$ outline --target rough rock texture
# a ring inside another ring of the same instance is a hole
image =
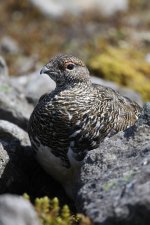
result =
[[[0,193],[8,192],[17,193],[22,193],[24,190],[26,186],[27,190],[29,188],[28,181],[29,181],[28,174],[32,164],[33,158],[33,153],[30,147],[30,142],[27,133],[23,130],[17,126],[9,122],[2,120],[0,120],[0,169]]]
[[[150,102],[144,105],[143,114],[136,124],[136,125],[128,129],[124,132],[121,132],[114,136],[104,141],[99,148],[90,152],[86,157],[81,172],[81,188],[78,193],[76,203],[77,209],[87,214],[94,222],[94,224],[113,225],[138,225],[149,224],[150,218]]]
[[[47,92],[51,92],[55,87],[56,86],[53,80],[51,79],[46,75],[40,75],[40,71],[38,70],[31,74],[18,77],[12,77],[11,80],[12,85],[20,92],[25,93],[25,95],[29,102],[33,103],[35,105],[41,96]],[[35,84],[36,82],[36,86]]]
[[[5,81],[7,77],[8,79],[8,68],[4,59],[0,54],[0,78],[1,82],[4,77]]]
[[[19,93],[15,92],[15,90],[10,86],[6,84],[0,84],[0,89],[4,91],[1,91],[0,94],[0,119],[7,120],[16,124],[20,127],[26,130],[27,130],[27,125],[29,117],[33,109],[33,106],[28,104],[26,99],[24,95],[22,95]]]
[[[39,225],[41,224],[38,219],[36,214],[31,204],[26,200],[21,197],[11,195],[7,194],[8,195],[1,195],[0,198],[0,225]]]
[[[23,92],[19,92],[14,86],[12,86],[10,78],[8,76],[7,71],[8,73],[7,67],[3,58],[0,58],[0,119],[9,121],[16,124],[20,127],[26,130],[27,130],[28,118],[29,120],[30,115],[33,110],[33,105],[29,104]],[[18,85],[19,87],[19,83],[15,85],[17,86]]]

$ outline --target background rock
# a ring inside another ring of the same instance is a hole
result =
[[[16,196],[7,194],[8,195],[1,195],[0,198],[0,224],[3,225],[39,225],[41,224],[38,219],[36,214],[31,204],[26,200],[21,197]]]
[[[81,188],[78,194],[76,203],[77,205],[77,209],[89,216],[94,222],[94,224],[103,224],[108,225],[112,224],[121,225],[140,225],[147,224],[150,219],[150,125],[150,103],[145,104],[143,114],[136,124],[136,125],[128,129],[124,132],[120,132],[116,135],[104,141],[100,146],[99,149],[89,152],[85,159],[81,172]]]
[[[6,36],[2,38],[0,45],[0,49],[2,53],[6,53],[13,54],[18,53],[20,50],[18,45],[16,41],[10,37],[8,36]]]
[[[30,115],[33,110],[33,106],[30,104],[28,102],[26,98],[24,93],[18,87],[18,89],[13,86],[11,82],[11,78],[8,75],[8,69],[5,61],[1,56],[0,59],[0,119],[5,120],[12,122],[22,128],[26,130],[27,128],[28,118],[29,120]],[[16,83],[16,87],[21,85],[18,83]]]
[[[1,55],[0,57],[0,78],[1,82],[5,77],[5,81],[8,77],[8,68],[6,64],[5,60]]]
[[[33,109],[33,106],[28,104],[28,103],[24,95],[21,95],[13,90],[11,87],[7,86],[5,86],[2,84],[0,88],[2,88],[6,90],[7,91],[0,92],[0,119],[7,120],[16,124],[20,127],[26,130],[27,130],[27,126],[28,120]]]
[[[11,82],[14,87],[19,91],[25,93],[26,96],[29,101],[35,105],[38,101],[41,96],[47,92],[50,92],[55,89],[55,82],[46,75],[40,75],[40,71],[38,70],[31,74],[18,77],[15,77],[11,78]],[[42,69],[42,66],[41,67]]]
[[[42,0],[30,0],[38,9],[46,15],[52,16],[56,17],[61,16],[67,12],[68,13],[74,14],[78,14],[84,11],[92,10],[96,9],[96,10],[100,11],[101,14],[105,16],[109,16],[119,11],[127,11],[128,7],[128,1],[126,0],[109,0],[109,4],[106,4],[105,0],[99,0],[101,1],[93,0],[89,0],[87,1],[83,0],[81,1],[77,0],[69,1],[65,0],[61,1],[45,0],[44,5]]]

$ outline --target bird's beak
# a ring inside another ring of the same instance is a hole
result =
[[[49,69],[46,65],[41,69],[40,74],[48,74],[49,70]]]

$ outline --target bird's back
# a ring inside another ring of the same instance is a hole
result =
[[[124,130],[135,123],[139,116],[142,110],[142,108],[135,102],[126,97],[122,96],[116,91],[108,87],[104,87],[100,85],[94,84],[93,85],[94,89],[96,89],[100,100],[101,99],[102,99],[100,104],[103,110],[104,113],[105,111],[104,121],[106,118],[107,122],[106,123],[111,125],[114,130],[116,130],[116,132],[123,130]],[[107,120],[107,118],[106,113],[108,116],[109,120]],[[110,131],[111,130],[107,131],[110,132]]]
[[[141,109],[136,103],[122,96],[113,90],[93,83],[89,88],[80,85],[68,90],[63,90],[59,92],[55,91],[53,93],[46,95],[40,100],[31,117],[29,133],[34,146],[35,143],[35,148],[38,149],[38,143],[49,147],[54,155],[57,157],[61,157],[66,167],[70,167],[70,150],[76,161],[81,161],[84,157],[87,151],[97,148],[104,138],[127,128],[128,127],[133,125],[137,119]]]

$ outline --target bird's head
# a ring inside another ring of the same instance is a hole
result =
[[[73,56],[65,55],[58,55],[54,57],[42,68],[42,69],[40,73],[43,74],[48,74],[52,80],[53,79],[55,81],[57,86],[65,84],[73,84],[85,82],[85,83],[90,82],[90,78],[88,69],[87,68],[83,62],[79,59]]]

